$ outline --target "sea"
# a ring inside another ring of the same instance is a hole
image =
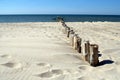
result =
[[[40,15],[36,14],[27,14],[23,15],[24,14],[20,15],[0,15],[0,23],[7,23],[22,22],[56,22],[56,18],[58,17],[62,17],[63,18],[65,22],[120,22],[120,15],[78,15],[70,14],[72,15],[66,14],[63,15],[59,14],[52,14],[48,15],[50,14],[45,15],[41,14]]]

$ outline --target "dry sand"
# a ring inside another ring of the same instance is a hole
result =
[[[83,40],[83,44],[85,40],[89,40],[91,43],[95,43],[99,45],[99,50],[101,55],[100,60],[100,65],[97,67],[92,67],[86,62],[82,60],[81,54],[79,54],[71,47],[69,43],[69,39],[67,39],[66,35],[62,33],[61,28],[62,27],[60,23],[54,22],[40,22],[36,23],[0,23],[0,80],[120,80],[120,23],[118,22],[70,22],[66,23],[66,24],[74,29],[79,35]]]

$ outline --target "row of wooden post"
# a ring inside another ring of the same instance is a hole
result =
[[[84,48],[85,52],[84,50],[85,54],[84,57],[85,61],[86,61],[92,66],[97,66],[99,63],[98,48],[99,48],[97,44],[90,44],[89,40],[88,42],[87,40],[85,44],[84,43],[85,47],[84,46],[85,50]],[[82,48],[84,47],[81,47],[82,42],[82,38],[79,37],[78,34],[75,33],[74,30],[70,29],[71,28],[67,26],[63,20],[60,20],[61,24],[62,22],[63,29],[63,33],[67,34],[67,36],[70,40],[70,43],[72,47],[76,50],[77,50],[78,53],[82,53]]]

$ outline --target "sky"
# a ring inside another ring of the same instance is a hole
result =
[[[116,15],[120,15],[120,0],[0,0],[0,14],[105,14]]]

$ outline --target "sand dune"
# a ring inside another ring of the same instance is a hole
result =
[[[91,43],[95,43],[99,45],[99,50],[101,55],[100,59],[100,63],[99,66],[95,67],[91,67],[88,63],[83,60],[83,57],[72,48],[69,42],[70,42],[66,35],[62,33],[62,28],[61,23],[53,22],[39,22],[37,23],[0,23],[0,77],[1,75],[0,80],[119,80],[120,70],[119,68],[120,66],[120,23],[118,22],[67,22],[66,24],[70,27],[74,29],[82,39],[84,44],[85,40],[89,40]]]

